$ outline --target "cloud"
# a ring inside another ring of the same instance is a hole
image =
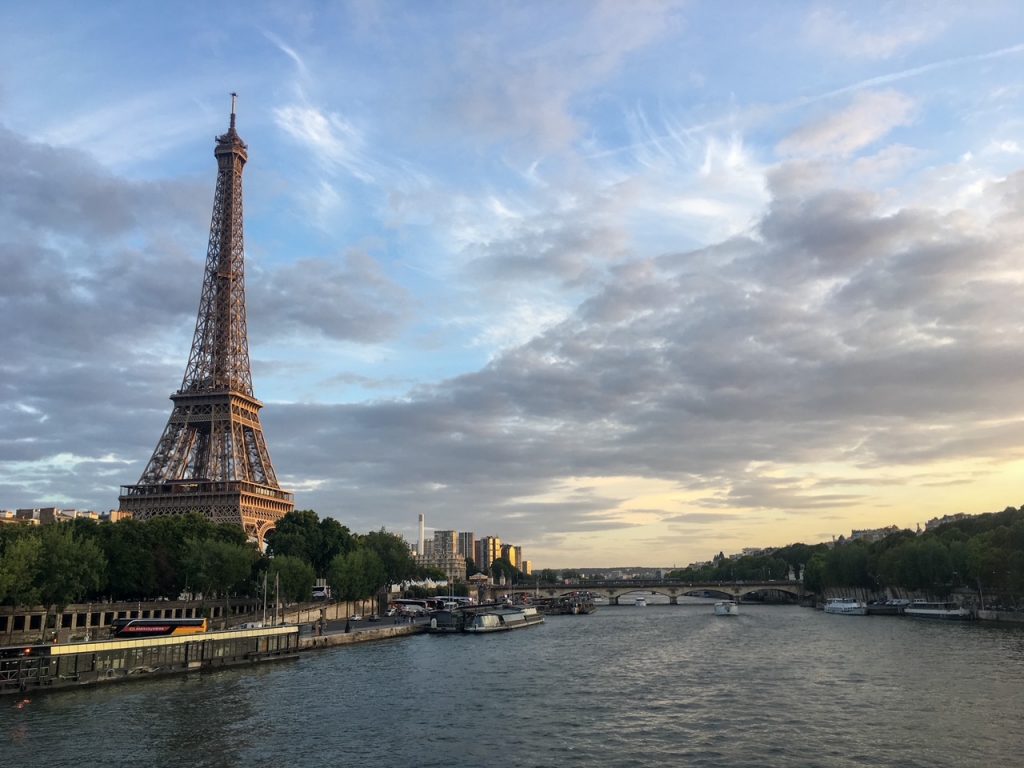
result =
[[[522,503],[545,487],[556,494],[566,477],[636,476],[672,481],[700,505],[736,515],[770,507],[790,516],[821,515],[863,505],[872,493],[856,480],[859,472],[914,470],[929,483],[928,466],[973,455],[997,463],[1015,460],[1021,453],[1011,434],[1024,413],[1024,401],[1016,386],[1024,370],[1015,346],[1022,309],[1011,297],[1024,277],[1013,264],[1017,238],[1013,224],[971,236],[945,213],[917,208],[890,214],[872,195],[832,189],[806,198],[775,198],[754,239],[735,239],[698,251],[675,253],[614,268],[600,289],[565,321],[491,361],[485,368],[418,391],[408,401],[299,411],[287,406],[275,417],[291,435],[312,431],[301,445],[330,446],[313,454],[294,443],[276,451],[282,465],[299,466],[326,482],[324,499],[343,494],[352,509],[373,504],[378,514],[400,517],[413,508],[444,518],[451,527],[481,528],[496,520],[507,537],[529,536],[539,521],[550,531],[610,530],[623,523],[620,498],[545,504]],[[848,466],[852,480],[820,483],[807,467]],[[1009,182],[987,187],[987,199],[1020,209]],[[704,521],[684,514],[667,519],[682,523]],[[1013,281],[1001,284],[994,276],[1010,274]],[[506,519],[509,509],[527,516]]]
[[[858,93],[852,103],[842,111],[827,116],[802,127],[777,144],[776,150],[780,155],[797,157],[830,155],[846,157],[878,141],[895,128],[910,123],[914,115],[915,105],[913,100],[894,90]]]
[[[814,8],[804,21],[804,34],[811,44],[826,51],[831,55],[869,59],[889,59],[936,37],[945,30],[948,22],[935,12],[934,6],[928,5],[901,4],[895,8],[881,8],[881,13],[873,14],[870,22],[851,19],[844,9],[826,6]]]
[[[342,115],[334,113],[325,114],[310,105],[292,104],[273,110],[278,127],[301,145],[309,149],[314,158],[348,173],[361,181],[368,183],[374,182],[378,172],[373,161],[368,157],[366,143],[362,131]]]
[[[253,317],[252,324],[259,337],[268,340],[314,332],[331,339],[364,342],[378,342],[393,335],[407,316],[411,300],[406,291],[386,277],[374,259],[366,252],[353,250],[343,255],[340,265],[322,258],[306,258],[275,269],[266,269],[252,273],[248,292],[251,300],[260,310]]]
[[[455,74],[446,73],[446,82],[437,82],[444,108],[455,113],[461,123],[487,142],[506,142],[547,152],[565,147],[580,137],[581,125],[573,110],[574,100],[596,88],[631,55],[665,36],[676,24],[677,3],[655,2],[629,7],[612,1],[589,5],[582,19],[565,20],[554,14],[550,25],[539,33],[534,10],[505,6],[489,27],[503,34],[474,32],[461,38],[456,46]],[[511,51],[505,41],[529,34],[533,42]]]

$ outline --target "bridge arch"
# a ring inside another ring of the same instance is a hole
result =
[[[531,586],[524,585],[517,587],[487,585],[482,587],[493,600],[499,595],[537,595],[554,598],[582,592],[605,598],[612,604],[619,604],[619,598],[642,595],[661,595],[669,598],[670,604],[677,604],[679,597],[690,597],[720,599],[740,599],[754,595],[774,592],[785,595],[794,600],[798,600],[806,594],[801,581],[728,582],[686,583],[671,580],[625,581],[598,581],[567,584],[535,584]]]

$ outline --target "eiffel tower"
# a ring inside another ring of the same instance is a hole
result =
[[[236,94],[232,94],[232,107],[228,132],[216,138],[215,152],[218,170],[206,265],[194,337],[181,388],[169,398],[175,403],[169,421],[138,483],[121,487],[120,509],[140,519],[197,512],[219,523],[238,523],[262,549],[266,533],[274,528],[277,520],[294,508],[293,495],[280,488],[272,465],[259,418],[262,403],[253,394],[247,336],[244,279],[242,172],[247,159],[247,146],[236,133]]]

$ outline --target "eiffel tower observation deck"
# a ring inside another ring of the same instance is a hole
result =
[[[293,496],[279,487],[258,415],[263,404],[253,395],[247,336],[244,273],[242,172],[247,159],[247,146],[236,133],[235,94],[233,94],[229,130],[217,138],[215,150],[218,172],[206,264],[194,337],[181,388],[170,397],[174,404],[171,416],[138,483],[121,487],[120,508],[138,519],[198,513],[216,522],[239,524],[260,547],[278,519],[294,508]]]

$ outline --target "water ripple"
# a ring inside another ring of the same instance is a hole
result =
[[[313,653],[296,662],[42,696],[20,711],[6,704],[0,712],[0,749],[6,765],[58,767],[125,764],[260,767],[315,761],[319,764],[392,766],[617,767],[660,765],[725,768],[744,766],[899,766],[935,768],[1016,764],[1024,747],[1018,721],[1024,705],[1024,629],[932,624],[891,617],[834,617],[799,608],[746,606],[734,620],[714,617],[706,605],[607,608],[588,617],[551,617],[543,627],[488,637],[418,637]]]

